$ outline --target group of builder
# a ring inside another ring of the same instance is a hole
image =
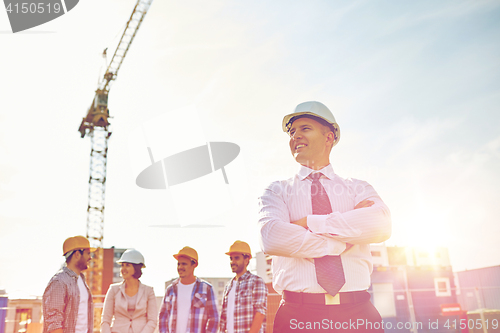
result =
[[[248,243],[236,240],[227,253],[232,270],[235,275],[226,286],[223,295],[222,310],[219,316],[212,286],[207,282],[195,276],[194,271],[198,264],[198,254],[196,250],[187,246],[173,255],[177,262],[178,278],[167,287],[159,314],[153,288],[142,284],[139,279],[142,275],[142,269],[146,267],[143,255],[135,249],[127,249],[117,262],[121,265],[120,273],[123,282],[110,285],[105,298],[101,320],[101,333],[117,332],[130,333],[153,333],[158,325],[160,333],[173,332],[220,332],[265,332],[265,322],[267,299],[267,288],[263,279],[246,270],[252,255]],[[95,249],[90,247],[88,239],[82,236],[75,236],[65,240],[63,247],[66,264],[50,281],[43,295],[44,332],[67,333],[93,333],[93,303],[92,296],[82,272],[88,268],[92,253]]]
[[[361,180],[338,177],[330,163],[330,151],[340,140],[340,129],[331,111],[323,103],[311,101],[299,104],[294,111],[283,118],[282,128],[289,136],[289,148],[300,169],[292,178],[271,183],[259,198],[259,225],[262,250],[272,256],[273,289],[283,296],[273,322],[273,332],[383,332],[382,318],[370,301],[370,277],[373,267],[369,244],[384,242],[391,235],[391,221],[389,209],[371,185]],[[142,284],[139,279],[145,266],[143,257],[137,250],[127,250],[119,260],[123,282],[111,285],[106,295],[101,323],[101,333],[153,333],[158,325],[159,333],[172,333],[227,332],[232,333],[265,332],[267,290],[263,280],[246,269],[252,254],[247,243],[236,241],[227,253],[235,277],[229,281],[224,290],[221,315],[218,315],[212,286],[194,275],[198,262],[197,251],[186,246],[175,255],[179,277],[168,286],[158,315],[153,289]],[[67,263],[49,282],[43,297],[44,333],[92,333],[93,314],[92,297],[82,274],[91,259],[91,249],[88,240],[80,235],[66,240],[62,248]]]

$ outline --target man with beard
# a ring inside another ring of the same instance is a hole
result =
[[[221,317],[220,332],[235,333],[261,333],[265,332],[265,322],[267,302],[267,288],[262,278],[249,272],[247,267],[251,258],[251,250],[247,243],[240,241],[235,241],[226,254],[230,256],[230,261],[232,272],[237,274],[226,286],[224,291]]]
[[[93,306],[92,295],[85,281],[85,277],[81,272],[86,270],[91,259],[91,252],[96,250],[91,248],[88,240],[83,235],[67,238],[63,244],[63,254],[66,259],[66,265],[52,277],[45,290],[43,296],[43,312],[44,316],[43,333],[93,333]]]
[[[190,247],[186,246],[173,256],[178,262],[177,267],[179,278],[174,281],[167,287],[160,311],[159,318],[159,333],[203,333],[205,332],[216,333],[218,328],[218,313],[213,290],[212,285],[207,282],[200,279],[194,275],[194,270],[198,265],[198,256],[197,251]]]

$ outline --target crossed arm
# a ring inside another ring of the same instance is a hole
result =
[[[375,202],[365,199],[357,204],[354,208],[354,209],[358,209],[367,207],[371,207],[374,203]],[[296,221],[290,222],[292,223],[302,227],[306,229],[309,229],[307,223],[307,216],[304,217]]]
[[[326,215],[308,215],[296,221],[290,221],[290,215],[289,208],[283,195],[284,191],[275,191],[272,185],[264,191],[264,195],[260,197],[260,214],[259,221],[263,250],[268,254],[287,257],[308,258],[315,258],[327,255],[338,255],[346,250],[346,243],[355,244],[362,244],[379,243],[389,238],[391,231],[391,222],[389,210],[372,187],[367,182],[360,182],[364,187],[360,195],[354,197],[355,205],[352,210],[341,213],[337,211]]]

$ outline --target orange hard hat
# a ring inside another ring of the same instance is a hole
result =
[[[250,248],[250,246],[245,242],[237,240],[231,246],[228,253],[227,251],[225,254],[227,255],[231,255],[233,253],[240,253],[249,255],[251,259],[252,256]]]
[[[65,255],[69,252],[75,250],[84,249],[88,249],[92,252],[96,250],[95,248],[90,247],[90,243],[88,239],[82,236],[73,236],[75,237],[70,237],[65,240],[63,244],[63,255]]]
[[[186,246],[185,247],[181,249],[178,253],[173,255],[174,258],[178,260],[180,256],[181,257],[186,257],[196,261],[198,264],[198,256],[197,251],[190,247]]]

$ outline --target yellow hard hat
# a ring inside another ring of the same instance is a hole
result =
[[[194,260],[198,263],[198,256],[197,251],[190,247],[186,246],[185,247],[181,249],[178,253],[173,255],[174,258],[178,260],[180,256],[181,257],[187,257]]]
[[[90,247],[90,243],[88,239],[82,236],[73,236],[75,237],[70,237],[65,240],[63,244],[63,255],[65,255],[69,252],[75,250],[84,249],[88,249],[92,252],[96,250],[95,248]]]
[[[245,242],[237,240],[231,246],[228,253],[227,251],[225,254],[227,255],[231,255],[233,253],[240,253],[249,255],[251,259],[252,256],[250,248],[250,246]]]

